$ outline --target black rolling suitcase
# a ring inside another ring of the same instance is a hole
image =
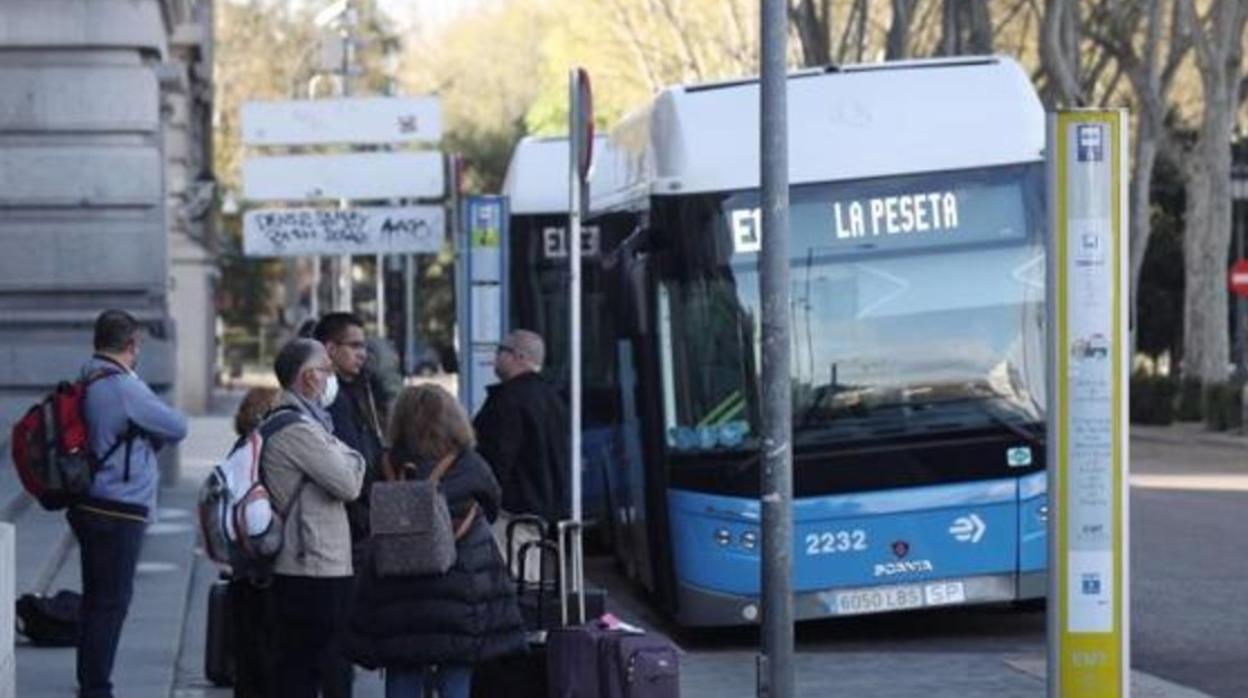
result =
[[[550,630],[576,622],[579,601],[576,594],[566,589],[558,567],[564,564],[556,540],[562,540],[543,518],[532,515],[515,516],[508,524],[506,532],[507,566],[510,571],[516,569],[513,551],[517,552],[521,569],[518,578],[518,601],[526,626],[531,629]],[[586,619],[598,618],[606,612],[606,593],[604,589],[585,587],[583,594]],[[537,583],[525,582],[524,571],[532,561],[531,552],[539,550],[538,559],[541,581]],[[538,539],[525,544],[517,551],[513,544],[514,533],[520,528],[527,528],[536,533]],[[559,597],[561,587],[566,597],[562,606]],[[547,573],[554,573],[555,580],[547,579]],[[545,541],[544,545],[538,545],[538,541]]]
[[[558,564],[557,547],[551,541],[539,540],[526,543],[518,552],[520,563],[516,576],[517,600],[520,607],[528,642],[528,651],[522,654],[499,658],[477,665],[474,671],[471,692],[472,698],[547,698],[546,633],[552,627],[557,627],[559,612],[556,604],[553,615],[546,611],[546,599],[557,600],[557,594],[544,593],[554,588],[546,579],[547,561],[552,558],[554,566]],[[513,570],[513,540],[515,532],[521,526],[531,525],[544,532],[545,525],[539,517],[522,517],[522,521],[513,521],[507,528],[505,539],[507,570]],[[528,585],[524,580],[530,552],[538,550],[539,582]]]
[[[232,686],[235,678],[234,655],[231,644],[232,638],[232,615],[230,607],[230,582],[224,576],[214,582],[208,595],[207,627],[204,660],[204,669],[205,677],[216,686]]]

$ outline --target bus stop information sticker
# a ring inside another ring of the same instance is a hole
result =
[[[1119,698],[1127,692],[1126,593],[1125,403],[1125,263],[1124,140],[1125,116],[1120,112],[1061,112],[1050,118],[1052,221],[1050,299],[1055,337],[1051,364],[1054,401],[1049,423],[1055,447],[1050,454],[1050,492],[1055,501],[1050,613],[1050,696],[1069,698]]]

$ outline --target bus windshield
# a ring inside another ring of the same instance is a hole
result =
[[[1043,312],[1044,290],[1042,167],[1031,165],[893,178],[879,181],[796,186],[790,192],[790,289],[792,406],[795,445],[977,429],[996,425],[1028,436],[1043,418],[1044,368]],[[758,447],[762,317],[758,281],[758,192],[672,198],[655,206],[655,219],[671,255],[658,288],[658,329],[667,444],[676,452]]]

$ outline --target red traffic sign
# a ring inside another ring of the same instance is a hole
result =
[[[1229,285],[1232,292],[1241,297],[1248,297],[1248,260],[1244,259],[1240,259],[1233,264],[1229,273]]]

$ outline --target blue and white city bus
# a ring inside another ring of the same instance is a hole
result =
[[[799,619],[943,606],[1040,599],[1045,595],[1044,314],[1044,111],[1024,70],[1004,57],[890,63],[803,71],[788,77],[795,557],[796,606]],[[610,273],[624,458],[611,473],[617,553],[629,575],[642,583],[683,626],[731,625],[757,621],[760,578],[759,437],[760,312],[759,293],[759,86],[756,80],[668,88],[612,131],[617,187],[592,190],[592,214],[609,230],[627,213],[627,238],[603,256]]]
[[[510,329],[528,329],[542,334],[547,348],[543,374],[566,396],[569,389],[569,253],[567,232],[569,211],[569,149],[567,137],[526,137],[516,145],[502,189],[508,200],[508,287],[506,291]],[[598,225],[585,225],[582,230],[582,402],[583,406],[582,455],[584,508],[591,525],[604,520],[609,498],[604,477],[620,454],[618,393],[614,346],[616,331],[606,305],[604,279],[598,260],[601,248],[619,244],[619,233],[605,233]],[[615,188],[605,177],[614,172],[605,136],[594,142],[597,162],[591,187]]]

